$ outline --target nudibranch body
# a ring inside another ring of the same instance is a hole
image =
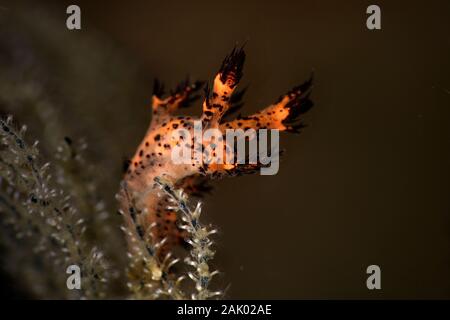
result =
[[[193,138],[194,124],[200,122],[204,130],[212,128],[220,130],[225,138],[226,129],[258,130],[263,129],[276,129],[280,131],[299,132],[303,126],[298,117],[313,106],[309,96],[311,79],[293,89],[279,98],[277,102],[252,115],[244,117],[239,116],[232,121],[224,121],[228,116],[240,109],[243,91],[235,91],[241,78],[245,55],[243,49],[234,49],[225,59],[214,79],[212,90],[206,87],[201,117],[179,116],[174,115],[176,111],[187,106],[199,97],[198,92],[204,85],[200,82],[191,83],[186,81],[179,85],[176,90],[164,98],[163,88],[156,80],[152,100],[152,119],[148,130],[131,161],[124,177],[127,195],[121,199],[133,198],[134,206],[140,210],[139,216],[135,217],[140,237],[151,224],[155,225],[153,237],[157,242],[166,237],[165,246],[179,245],[183,240],[183,233],[177,228],[177,216],[174,211],[168,209],[167,199],[156,195],[154,181],[157,176],[165,176],[172,184],[182,188],[188,193],[201,193],[204,179],[252,173],[260,167],[260,163],[254,164],[205,163],[196,159],[190,164],[176,164],[172,159],[173,149],[183,143],[184,147],[199,151],[207,149],[215,151],[210,142],[198,142]],[[183,129],[191,133],[189,140],[182,136],[177,139],[173,139],[173,131]],[[122,206],[126,211],[130,205],[126,200],[122,200]]]

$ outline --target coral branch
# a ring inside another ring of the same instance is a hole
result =
[[[185,262],[196,270],[187,274],[194,281],[196,292],[191,295],[192,300],[202,300],[223,295],[223,291],[209,291],[209,284],[212,278],[220,272],[216,271],[210,271],[209,261],[214,257],[215,251],[212,249],[213,241],[208,237],[218,231],[204,225],[200,222],[201,208],[201,202],[198,203],[193,211],[188,204],[188,198],[185,192],[181,189],[175,189],[168,180],[160,177],[155,177],[155,184],[169,196],[169,200],[173,207],[170,209],[175,209],[181,216],[181,223],[180,228],[186,230],[188,235],[186,242],[191,246],[190,253],[190,257],[186,257]]]
[[[174,299],[185,299],[185,295],[179,288],[182,278],[175,279],[170,273],[170,270],[180,259],[173,258],[170,252],[165,255],[164,259],[160,260],[159,253],[166,240],[157,241],[154,237],[153,229],[157,223],[153,223],[144,229],[143,224],[139,221],[143,214],[142,210],[136,206],[135,200],[131,197],[126,183],[122,181],[121,188],[121,192],[116,196],[120,202],[128,204],[128,210],[120,209],[119,213],[124,217],[125,223],[122,227],[129,243],[129,247],[128,256],[130,260],[128,271],[129,282],[126,284],[132,293],[132,298],[143,299],[157,299],[167,297]]]
[[[1,166],[0,175],[10,188],[14,189],[15,195],[8,204],[7,208],[16,214],[23,223],[23,233],[27,235],[31,223],[33,232],[38,233],[39,241],[35,248],[36,252],[53,262],[57,274],[64,278],[67,265],[75,264],[80,267],[83,274],[80,298],[100,298],[105,296],[105,284],[107,276],[106,270],[107,266],[102,254],[96,247],[88,248],[83,237],[85,228],[84,220],[80,218],[75,208],[71,205],[70,198],[62,190],[53,187],[49,171],[50,163],[41,165],[38,160],[39,154],[37,142],[30,147],[23,138],[27,127],[24,127],[19,131],[12,126],[12,116],[5,120],[0,119],[0,152]]]

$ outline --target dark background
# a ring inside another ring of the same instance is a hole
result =
[[[120,170],[122,158],[132,155],[149,124],[152,77],[158,77],[170,87],[189,74],[194,78],[212,80],[223,58],[236,43],[246,43],[247,60],[242,85],[250,84],[243,114],[251,113],[273,102],[277,97],[315,72],[314,109],[304,118],[309,127],[299,136],[283,134],[280,143],[286,150],[277,175],[233,178],[215,183],[215,191],[205,199],[205,215],[221,232],[217,239],[217,266],[224,274],[223,282],[232,284],[227,295],[232,298],[450,298],[449,152],[450,82],[450,1],[444,1],[140,1],[73,1],[31,2],[22,6],[1,1],[3,10],[33,15],[20,24],[34,23],[33,32],[59,33],[45,38],[34,35],[36,47],[44,43],[55,53],[47,64],[49,69],[58,64],[53,73],[61,83],[78,83],[62,93],[72,98],[74,104],[60,105],[69,120],[63,125],[72,135],[83,134],[93,148],[92,156],[106,170],[105,193],[114,194],[121,176]],[[82,12],[82,31],[65,30],[65,8],[70,4],[79,4]],[[377,3],[382,9],[382,30],[370,31],[366,28],[366,7]],[[372,264],[380,265],[382,272],[382,290],[369,291],[366,287],[366,267]],[[90,37],[100,40],[103,51],[121,51],[121,60],[96,58],[95,40],[82,40]],[[103,73],[103,81],[94,81],[90,73]],[[189,112],[199,114],[200,103]],[[46,130],[35,122],[35,132]],[[76,71],[64,72],[70,63]],[[52,20],[51,27],[37,27]],[[108,152],[95,151],[108,145]]]

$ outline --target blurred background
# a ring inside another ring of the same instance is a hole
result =
[[[230,284],[227,297],[236,299],[435,298],[450,298],[450,138],[450,1],[444,1],[286,1],[134,1],[0,1],[0,111],[2,116],[11,113],[17,122],[27,124],[32,137],[43,141],[43,152],[51,156],[54,145],[64,137],[85,138],[89,145],[88,157],[96,166],[102,195],[111,211],[115,210],[114,194],[118,189],[124,159],[132,156],[150,121],[150,104],[153,78],[158,77],[170,88],[189,74],[192,78],[211,81],[225,56],[237,44],[246,43],[247,58],[242,86],[248,85],[243,115],[252,113],[274,102],[279,95],[305,80],[314,69],[315,83],[312,98],[316,105],[305,117],[306,128],[301,135],[281,135],[281,146],[286,149],[277,176],[247,176],[215,182],[213,192],[205,198],[205,218],[219,228],[215,264],[224,274],[219,283]],[[28,298],[26,291],[5,273],[0,284],[3,297]],[[371,3],[381,6],[382,30],[371,31],[366,28],[366,9]],[[71,31],[66,28],[66,7],[76,3],[81,9],[82,30]],[[380,265],[382,289],[369,291],[366,286],[366,267],[372,264]],[[186,112],[199,115],[200,102]]]

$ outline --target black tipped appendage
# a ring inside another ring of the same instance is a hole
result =
[[[300,130],[306,126],[302,123],[298,123],[299,116],[309,111],[314,105],[313,101],[310,98],[311,90],[313,79],[313,74],[309,79],[300,85],[293,88],[288,94],[294,94],[295,96],[292,100],[287,103],[285,107],[289,109],[289,115],[283,120],[283,124],[289,125],[292,130],[287,130],[294,132],[300,132]]]
[[[286,106],[289,110],[289,114],[288,115],[282,122],[283,124],[288,125],[294,125],[297,121],[300,115],[304,114],[305,113],[311,109],[314,105],[314,104],[310,98],[309,99],[309,94],[308,94],[303,97],[290,101]]]
[[[243,75],[243,67],[245,60],[245,53],[242,46],[239,50],[236,46],[229,55],[227,55],[223,62],[219,71],[221,75],[220,79],[224,84],[229,77],[234,78],[235,86],[239,82]]]
[[[192,83],[191,82],[189,76],[187,76],[185,80],[178,83],[175,89],[175,94],[179,94],[184,92],[185,91],[189,90],[193,92],[197,91],[203,86],[205,82],[204,81],[200,81],[198,80]]]
[[[206,83],[203,81],[199,81],[199,80],[192,83],[190,81],[188,77],[186,80],[178,84],[175,91],[176,94],[180,94],[184,92],[188,93],[187,94],[187,97],[182,102],[179,107],[181,108],[185,108],[191,106],[193,102],[200,98],[200,95],[196,94],[203,86]]]
[[[159,98],[161,98],[164,94],[164,85],[156,78],[154,79],[153,90],[153,95]]]
[[[206,100],[209,100],[211,91],[211,88],[209,83],[206,83],[205,87],[204,85],[204,95]]]
[[[299,91],[300,91],[300,95],[305,95],[312,87],[314,74],[312,72],[309,79],[303,83],[293,88],[289,93],[295,93]]]

